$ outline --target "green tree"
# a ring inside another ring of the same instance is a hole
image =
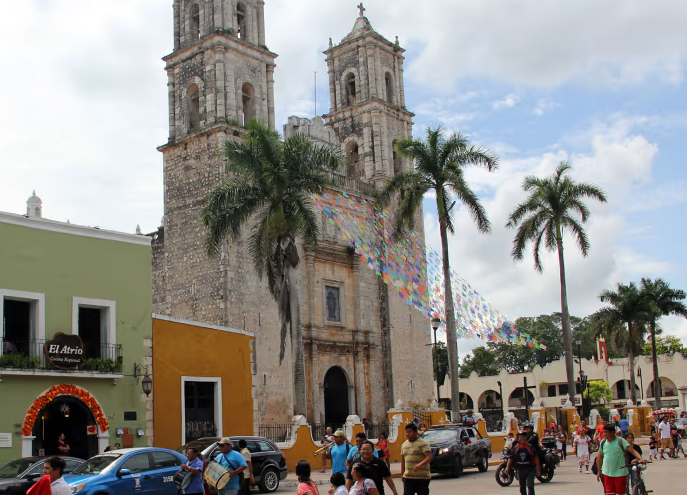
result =
[[[438,341],[435,346],[433,346],[432,352],[434,371],[434,379],[439,387],[445,383],[445,378],[448,372],[448,354],[446,344],[442,341]]]
[[[540,249],[543,243],[547,250],[558,252],[561,301],[562,325],[568,388],[574,398],[575,382],[570,316],[568,306],[563,243],[563,229],[567,227],[575,237],[580,250],[584,256],[588,255],[590,244],[581,223],[586,223],[590,213],[583,200],[590,199],[606,203],[606,198],[602,189],[592,183],[577,183],[565,174],[572,168],[567,162],[561,162],[553,175],[545,178],[529,176],[524,179],[523,188],[530,196],[512,212],[506,226],[512,228],[519,226],[514,239],[511,255],[515,260],[522,260],[528,244],[532,242],[535,268],[539,272],[543,271],[540,255]]]
[[[596,380],[592,381],[589,381],[587,390],[583,393],[585,398],[590,398],[592,404],[600,404],[602,397],[608,405],[612,400],[612,393],[609,385],[607,381],[601,380]]]
[[[496,355],[493,351],[481,346],[474,349],[471,353],[464,356],[460,374],[461,378],[468,378],[474,370],[479,376],[493,376],[498,374],[499,370],[496,360]]]
[[[655,351],[657,355],[673,353],[687,353],[687,350],[679,337],[670,334],[663,336],[657,336],[655,340]],[[642,355],[652,355],[654,351],[652,348],[652,343],[649,342],[644,344],[642,351]]]
[[[281,142],[278,133],[260,121],[252,120],[247,125],[248,133],[245,141],[227,141],[224,149],[227,177],[207,196],[202,215],[202,223],[206,228],[206,249],[209,256],[216,256],[225,252],[225,238],[239,241],[243,230],[248,230],[247,248],[257,274],[262,278],[266,276],[270,293],[277,302],[281,326],[280,364],[284,358],[288,331],[290,333],[294,367],[295,406],[296,414],[306,414],[306,394],[302,328],[300,323],[298,294],[296,288],[296,270],[300,262],[296,241],[300,240],[314,247],[318,241],[318,221],[311,195],[322,193],[328,184],[328,170],[337,170],[341,161],[340,153],[332,147],[316,143],[303,134],[297,134]]]
[[[660,317],[670,315],[675,315],[687,317],[687,308],[682,301],[687,297],[684,291],[672,289],[669,284],[659,278],[653,280],[649,278],[642,278],[641,283],[641,293],[648,308],[648,323],[650,334],[653,365],[653,378],[656,407],[661,409],[661,395],[656,345],[657,321]]]
[[[610,335],[612,341],[614,335],[625,333],[626,328],[627,341],[626,348],[629,360],[630,384],[631,397],[633,402],[637,403],[635,383],[634,356],[642,349],[642,336],[646,329],[645,324],[648,317],[643,296],[634,282],[628,285],[618,284],[617,291],[604,290],[599,296],[599,300],[607,305],[596,312],[596,316],[600,333]]]
[[[597,340],[601,335],[608,337],[599,331],[600,325],[598,319],[598,315],[593,314],[581,319],[571,317],[572,333],[573,341],[579,339],[581,343],[580,349],[583,359],[598,359],[597,350]],[[620,332],[606,340],[607,345],[608,355],[611,359],[627,357],[626,347],[627,341],[626,333]],[[578,350],[574,349],[575,355],[578,356]]]
[[[400,200],[394,230],[396,237],[402,235],[404,226],[412,230],[426,193],[433,191],[436,195],[436,199],[442,247],[443,270],[445,291],[444,297],[451,394],[452,417],[460,417],[459,368],[456,327],[448,246],[448,233],[454,234],[453,208],[458,200],[464,205],[475,221],[480,232],[489,233],[491,228],[486,212],[476,194],[470,189],[465,176],[465,169],[469,166],[479,166],[493,172],[498,166],[498,158],[490,150],[472,146],[464,134],[451,134],[447,139],[440,126],[427,129],[426,141],[409,138],[399,140],[394,148],[398,154],[413,161],[414,169],[394,175],[378,197],[381,206],[386,206],[398,195]]]

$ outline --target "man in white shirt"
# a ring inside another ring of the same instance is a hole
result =
[[[51,486],[51,495],[71,495],[72,493],[71,489],[62,476],[66,465],[64,460],[59,457],[55,456],[45,460],[44,465],[44,475],[50,476]]]
[[[661,449],[660,456],[661,459],[665,459],[663,455],[666,448],[670,449],[670,455],[671,459],[674,455],[674,446],[672,440],[671,429],[670,425],[667,420],[667,416],[664,416],[661,421],[658,427],[660,434]]]

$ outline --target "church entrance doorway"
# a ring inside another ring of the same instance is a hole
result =
[[[93,413],[82,401],[75,397],[64,395],[55,398],[40,411],[36,420],[33,431],[35,438],[33,442],[33,456],[40,455],[42,450],[46,456],[55,455],[67,455],[84,459],[88,459],[98,453],[98,440],[97,435],[88,435],[87,426],[95,427],[93,431],[97,431],[97,424]],[[58,441],[61,434],[65,435],[65,443],[71,448],[67,454],[58,450]]]
[[[324,380],[324,395],[325,423],[334,429],[341,428],[344,424],[349,413],[349,392],[348,381],[344,372],[340,367],[334,366],[327,371]]]

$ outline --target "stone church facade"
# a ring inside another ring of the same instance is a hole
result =
[[[245,138],[244,123],[255,116],[275,127],[274,76],[276,55],[265,47],[265,3],[261,0],[174,0],[174,52],[164,57],[168,79],[169,109],[169,142],[159,147],[164,157],[164,221],[153,240],[153,313],[218,325],[249,330],[255,333],[253,362],[256,423],[288,423],[294,411],[291,350],[289,342],[285,360],[279,364],[280,328],[277,307],[264,282],[258,279],[244,244],[226,241],[218,258],[208,258],[204,250],[205,233],[199,219],[205,195],[223,178],[224,166],[219,154],[225,141]],[[349,413],[380,422],[397,401],[425,403],[433,397],[429,324],[422,314],[411,308],[354,254],[338,232],[323,218],[320,244],[315,248],[301,245],[298,287],[304,338],[307,390],[307,414],[309,422],[339,425]],[[285,136],[298,132],[341,147],[346,156],[346,167],[333,176],[336,189],[361,195],[409,165],[393,153],[394,140],[411,136],[413,115],[405,107],[403,77],[403,49],[375,32],[362,10],[350,34],[325,52],[329,73],[331,109],[329,114],[309,120],[292,116],[284,127]]]

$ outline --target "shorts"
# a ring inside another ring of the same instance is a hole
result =
[[[649,450],[650,456],[656,456],[658,453],[656,448],[653,448]]]
[[[557,450],[562,450],[563,448],[563,444],[561,442],[557,442]]]
[[[603,478],[604,487],[606,495],[625,495],[627,488],[627,476],[614,477],[606,476],[606,474]]]
[[[661,447],[662,449],[666,449],[666,448],[670,449],[674,448],[672,439],[670,438],[662,438],[661,441]]]

